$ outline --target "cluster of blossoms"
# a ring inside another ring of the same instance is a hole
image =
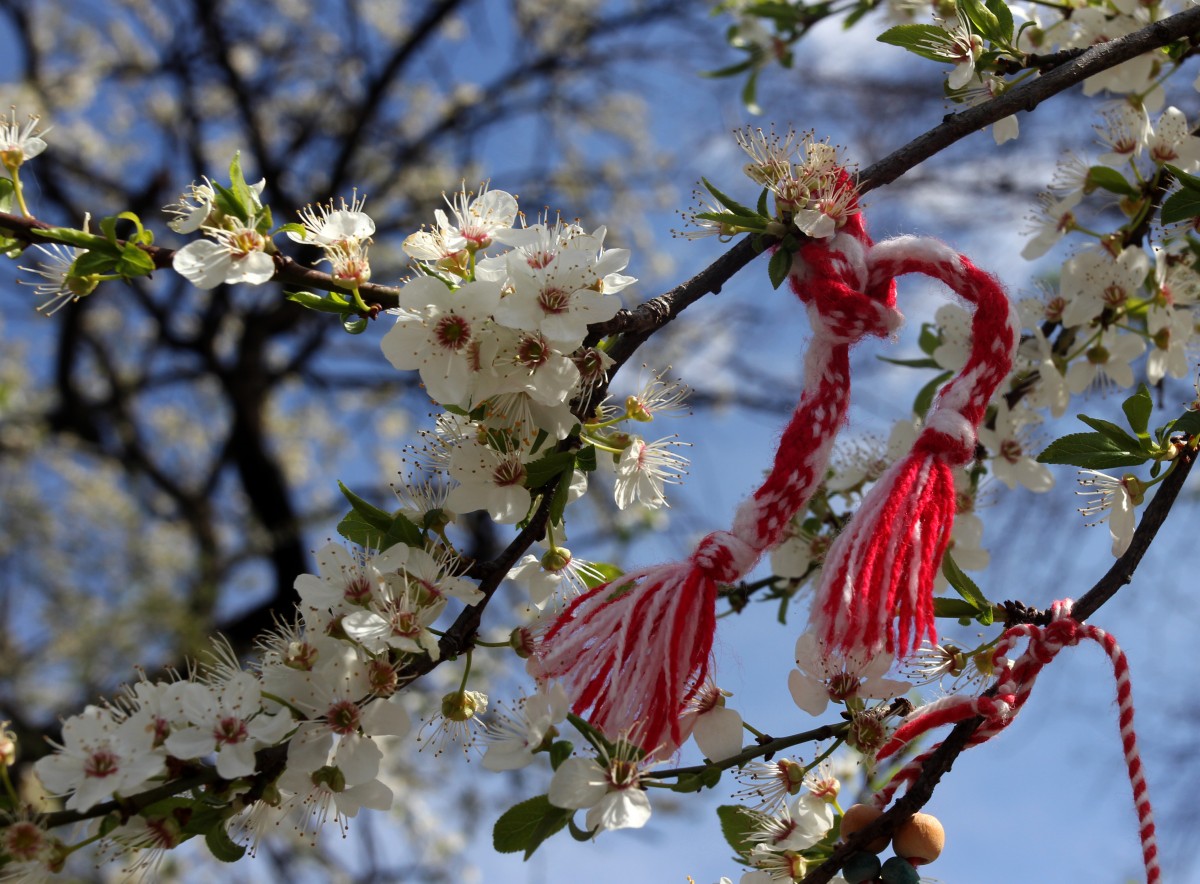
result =
[[[426,393],[445,409],[416,455],[425,485],[442,489],[437,509],[445,520],[480,509],[500,524],[515,524],[528,516],[539,484],[536,463],[552,457],[556,444],[575,432],[599,465],[611,464],[616,506],[659,508],[666,504],[665,485],[677,482],[687,465],[674,436],[650,441],[618,427],[681,411],[686,388],[656,375],[619,407],[606,400],[584,412],[581,407],[606,380],[611,358],[601,349],[585,344],[589,325],[613,319],[622,304],[616,294],[636,280],[623,274],[629,251],[604,248],[605,228],[588,232],[577,224],[547,219],[519,227],[517,200],[505,191],[483,189],[478,195],[463,191],[447,199],[449,211],[437,210],[433,226],[409,236],[403,247],[416,263],[418,274],[402,288],[395,323],[381,342],[384,354],[397,369],[418,371]],[[562,582],[577,590],[588,581],[600,582],[599,573],[553,542],[546,554],[524,558],[510,575],[529,586],[533,605],[541,609]],[[577,500],[586,490],[591,462],[576,461],[567,500]]]
[[[404,243],[419,272],[401,291],[396,323],[383,340],[383,352],[398,369],[418,371],[427,393],[446,409],[416,454],[428,481],[397,489],[401,505],[396,516],[420,535],[382,546],[375,537],[357,554],[334,542],[317,552],[319,572],[297,577],[298,617],[260,639],[260,656],[246,668],[224,643],[185,677],[141,681],[118,699],[64,720],[60,745],[34,766],[48,793],[63,798],[67,811],[93,817],[104,802],[121,802],[177,780],[192,778],[204,784],[191,800],[175,797],[146,804],[124,822],[97,831],[132,870],[154,869],[165,851],[196,835],[254,849],[262,835],[289,818],[301,833],[313,833],[330,818],[343,827],[362,808],[387,809],[394,798],[382,779],[380,738],[406,735],[411,730],[406,671],[426,669],[441,658],[438,624],[450,608],[476,605],[485,597],[475,584],[459,576],[459,560],[444,530],[460,514],[484,509],[496,522],[515,524],[530,512],[540,482],[532,474],[572,432],[593,455],[571,469],[567,501],[579,498],[597,461],[611,464],[616,506],[665,506],[665,485],[678,480],[686,465],[674,437],[648,441],[621,428],[682,411],[687,389],[659,373],[622,401],[582,406],[606,381],[611,358],[584,342],[590,324],[610,320],[622,306],[615,294],[635,281],[622,273],[629,253],[604,247],[605,232],[558,221],[519,226],[516,200],[504,191],[454,195],[431,229],[414,234]],[[366,251],[375,228],[359,199],[303,209],[300,223],[272,230],[271,211],[261,200],[266,182],[246,185],[234,160],[229,188],[205,179],[167,208],[175,232],[205,235],[174,253],[174,269],[198,287],[265,282],[275,274],[273,234],[320,247],[336,281],[353,292],[371,276]],[[598,829],[644,824],[650,809],[636,772],[649,764],[631,744],[617,743],[603,760],[609,786],[597,791],[585,758],[563,764],[550,791],[563,808],[590,808],[589,825]],[[496,771],[524,766],[548,748],[567,712],[563,690],[552,685],[492,715],[484,766]],[[563,530],[561,511],[550,527],[548,552],[523,558],[509,577],[528,586],[535,609],[605,576],[553,540]],[[36,877],[58,867],[71,852],[30,813],[0,826],[6,869],[27,868]],[[475,742],[489,698],[464,686],[445,695],[416,740]],[[740,716],[723,727],[729,753],[740,749]],[[718,691],[707,709],[692,712],[693,727],[724,707]],[[63,280],[86,248],[62,254]]]
[[[156,863],[162,852],[201,832],[211,839],[214,828],[251,847],[274,826],[291,818],[299,831],[312,833],[330,817],[342,827],[363,808],[389,809],[394,797],[382,780],[379,738],[407,735],[411,724],[400,674],[414,659],[438,659],[438,644],[429,628],[449,603],[476,604],[482,596],[474,585],[453,574],[446,555],[399,543],[376,555],[354,555],[332,542],[319,552],[320,575],[301,575],[295,583],[300,600],[297,620],[262,637],[260,658],[247,670],[221,642],[188,677],[155,682],[144,679],[111,704],[90,707],[64,721],[61,745],[34,766],[48,793],[65,797],[67,810],[86,812],[109,800],[124,799],[171,780],[198,777],[208,785],[208,801],[197,799],[194,806],[209,808],[209,815],[189,824],[177,798],[145,805],[135,820],[104,834],[129,852],[150,847],[150,858],[135,861],[137,866]],[[43,870],[64,857],[59,848],[38,854]],[[2,830],[11,842],[13,827],[30,828],[29,820],[16,820]],[[152,840],[134,837],[149,825],[159,836]],[[469,717],[486,707],[486,698],[478,695]],[[3,847],[13,862],[23,857]],[[213,807],[225,808],[214,818]]]

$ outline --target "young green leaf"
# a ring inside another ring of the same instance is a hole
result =
[[[986,7],[995,17],[997,23],[996,36],[985,35],[995,43],[1005,46],[1012,45],[1014,21],[1011,11],[1003,0],[987,0]]]
[[[539,795],[515,805],[500,816],[493,828],[493,847],[499,853],[524,852],[526,861],[542,842],[565,827],[574,811],[554,806],[550,803],[547,795]]]
[[[965,619],[972,620],[979,613],[979,609],[974,605],[960,598],[934,597],[934,616],[940,618]]]
[[[1165,167],[1184,188],[1196,191],[1200,191],[1200,176],[1189,173],[1174,165],[1165,163]]]
[[[1011,37],[1011,19],[1009,23],[1008,33],[1004,33],[999,20],[995,14],[979,0],[959,0],[958,7],[963,12],[979,34],[993,42],[1007,42]]]
[[[232,840],[223,821],[218,821],[204,832],[204,836],[206,845],[214,857],[221,862],[230,863],[240,860],[246,854],[246,847]]]
[[[1172,195],[1163,203],[1160,218],[1162,224],[1170,224],[1188,220],[1200,215],[1200,191],[1188,189],[1184,189]]]
[[[716,808],[723,836],[739,857],[745,860],[756,843],[750,836],[761,830],[765,816],[740,805],[723,805]]]
[[[780,246],[772,255],[768,267],[769,278],[774,289],[778,289],[787,278],[791,270],[793,262],[792,254]]]
[[[1148,432],[1149,421],[1153,410],[1153,401],[1146,385],[1141,383],[1137,392],[1123,402],[1122,409],[1139,441],[1143,450],[1147,450],[1150,445],[1150,438]]]
[[[753,217],[758,214],[754,210],[741,204],[718,189],[710,182],[705,177],[700,179],[704,185],[717,200],[734,214],[744,216]]]
[[[1100,188],[1121,195],[1135,196],[1138,192],[1134,186],[1117,170],[1107,166],[1097,166],[1089,167],[1086,177],[1085,190]]]
[[[973,606],[975,610],[973,615],[983,623],[985,617],[987,621],[984,625],[991,622],[992,605],[971,578],[966,575],[957,565],[951,554],[947,552],[943,557],[942,572],[954,590],[969,604]]]
[[[1200,434],[1200,411],[1187,411],[1170,424],[1170,432],[1173,434],[1184,434],[1188,436],[1192,436]]]
[[[573,470],[576,455],[574,451],[551,451],[542,457],[528,464],[526,468],[526,474],[525,487],[532,489],[540,488],[565,472]]]
[[[950,59],[947,53],[953,51],[953,39],[947,30],[937,25],[921,24],[903,24],[892,27],[876,38],[878,42],[898,46],[917,55],[935,61],[946,62]]]
[[[928,412],[932,404],[933,399],[941,385],[953,374],[949,370],[939,374],[924,385],[918,393],[913,403],[913,414],[923,418]]]
[[[1131,453],[1137,453],[1142,449],[1138,441],[1127,433],[1124,429],[1113,423],[1105,420],[1084,415],[1078,415],[1079,419],[1108,438],[1118,446]]]
[[[1039,463],[1071,465],[1087,469],[1101,470],[1143,464],[1147,459],[1147,455],[1139,451],[1134,452],[1117,444],[1113,440],[1101,433],[1079,433],[1065,436],[1052,442],[1037,458]]]

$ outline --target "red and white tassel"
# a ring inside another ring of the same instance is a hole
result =
[[[803,508],[823,478],[834,439],[845,419],[849,398],[849,347],[866,335],[888,336],[902,321],[894,306],[894,286],[884,285],[865,295],[868,280],[863,257],[871,244],[859,216],[852,216],[841,232],[828,239],[804,245],[796,262],[805,279],[793,281],[793,287],[808,309],[814,335],[805,358],[805,391],[780,441],[773,468],[762,486],[738,508],[731,531],[708,535],[687,561],[632,573],[577,598],[545,632],[527,666],[536,679],[561,681],[572,700],[572,709],[610,737],[627,736],[648,752],[671,755],[684,737],[679,719],[708,674],[715,627],[715,607],[719,585],[733,583],[748,574],[764,552],[778,543],[790,519]]]
[[[942,390],[911,452],[887,470],[866,496],[850,524],[835,540],[825,560],[821,583],[814,598],[810,621],[828,652],[866,661],[885,651],[904,655],[924,637],[936,638],[932,600],[932,584],[949,543],[956,506],[952,468],[969,462],[974,457],[977,430],[993,392],[1010,371],[1019,337],[1019,321],[997,280],[939,241],[904,236],[874,246],[865,256],[870,276],[868,292],[891,284],[895,276],[916,272],[937,278],[975,306],[972,328],[973,346],[966,366]],[[892,618],[898,618],[898,636]]]

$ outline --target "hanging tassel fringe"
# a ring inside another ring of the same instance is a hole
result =
[[[810,621],[828,652],[866,661],[883,652],[904,655],[924,637],[936,638],[932,597],[933,583],[950,540],[956,504],[952,468],[969,462],[975,454],[977,427],[997,386],[1009,373],[1019,338],[1019,323],[998,282],[946,246],[933,240],[904,237],[878,244],[867,254],[871,287],[890,283],[895,276],[916,271],[937,278],[974,305],[972,352],[962,371],[941,391],[911,452],[885,472],[868,494],[848,527],[836,538],[826,558],[821,583],[815,595]]]
[[[975,348],[962,374],[948,385],[911,456],[887,474],[888,495],[875,494],[841,544],[836,593],[827,588],[817,610],[827,621],[833,648],[891,643],[891,615],[900,613],[902,647],[933,633],[930,585],[947,543],[954,510],[954,490],[949,467],[973,456],[976,428],[992,391],[1009,370],[1017,331],[1006,300],[996,281],[941,244],[909,237],[873,245],[856,213],[834,237],[806,243],[796,254],[790,278],[792,288],[806,306],[813,335],[804,363],[804,393],[780,441],[773,467],[762,486],[738,508],[731,531],[710,534],[686,562],[655,567],[622,578],[576,599],[542,635],[527,668],[540,681],[561,680],[572,700],[572,709],[611,738],[625,737],[661,757],[673,753],[684,736],[679,719],[709,673],[718,589],[745,577],[765,552],[779,542],[791,518],[803,509],[824,477],[833,440],[846,418],[849,399],[849,348],[865,336],[889,337],[903,320],[895,305],[895,275],[918,271],[937,277],[975,304]]]

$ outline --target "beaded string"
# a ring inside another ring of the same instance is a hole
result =
[[[993,662],[998,673],[994,687],[985,695],[974,697],[952,695],[922,707],[907,718],[877,755],[877,759],[884,759],[918,736],[936,727],[978,716],[985,719],[968,740],[967,748],[985,742],[1009,726],[1025,703],[1041,670],[1065,647],[1077,645],[1082,639],[1089,639],[1101,645],[1111,662],[1116,683],[1120,733],[1137,816],[1147,883],[1152,884],[1161,881],[1152,809],[1133,723],[1134,714],[1128,660],[1115,639],[1102,629],[1076,621],[1070,614],[1074,603],[1069,599],[1053,603],[1052,621],[1046,628],[1024,623],[1011,627],[1003,633],[993,654]],[[885,808],[901,785],[914,781],[922,772],[925,762],[938,747],[939,743],[904,766],[874,798],[875,806]],[[1021,638],[1029,639],[1025,652],[1013,662],[1007,655]]]

